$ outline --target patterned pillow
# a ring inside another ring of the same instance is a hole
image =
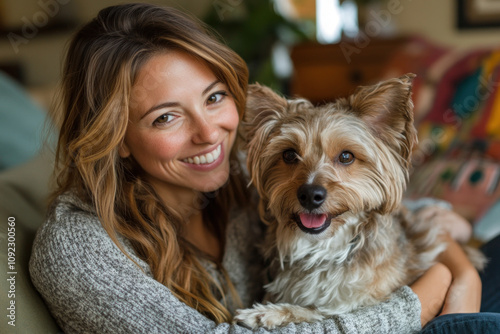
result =
[[[446,159],[438,158],[428,162],[413,171],[407,193],[407,197],[412,198],[431,197],[441,199],[451,203],[456,211],[472,222],[477,222],[487,213],[489,209],[500,197],[500,163],[491,160],[474,158],[468,159],[461,158],[451,159]]]

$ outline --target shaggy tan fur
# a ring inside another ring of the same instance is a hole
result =
[[[373,86],[359,88],[352,96],[317,108],[305,99],[286,100],[266,87],[252,84],[249,89],[244,135],[247,139],[248,167],[252,182],[260,195],[259,211],[262,219],[269,227],[264,250],[269,261],[272,280],[266,287],[269,301],[273,303],[239,311],[235,320],[254,328],[261,326],[272,328],[294,322],[319,320],[326,316],[347,312],[362,306],[372,305],[386,299],[394,290],[415,280],[436,261],[436,257],[447,247],[440,237],[441,231],[435,222],[420,219],[418,213],[407,212],[400,204],[409,174],[411,151],[417,140],[413,119],[413,106],[411,98],[412,73],[402,77],[385,81]]]

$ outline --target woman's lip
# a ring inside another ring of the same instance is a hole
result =
[[[187,166],[192,169],[199,171],[209,171],[214,169],[221,165],[224,160],[225,153],[224,150],[224,146],[221,142],[220,147],[220,153],[217,159],[210,163],[198,164],[182,161]],[[206,153],[210,153],[214,150],[206,152]]]
[[[215,149],[205,154],[202,154],[195,156],[183,159],[182,161],[188,163],[199,165],[200,164],[209,164],[217,160],[221,153],[222,149],[222,145],[218,145]]]
[[[201,156],[214,151],[219,147],[217,146],[222,146],[222,142],[221,142],[209,149],[207,149],[203,151],[198,153],[199,154],[193,155],[182,159],[180,160],[184,160],[183,161],[187,159],[196,157],[197,156]]]

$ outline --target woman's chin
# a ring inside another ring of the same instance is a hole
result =
[[[213,178],[209,181],[200,186],[197,190],[204,193],[213,192],[218,190],[224,186],[227,182],[229,178],[229,174],[227,173],[222,173],[225,175],[221,175]]]

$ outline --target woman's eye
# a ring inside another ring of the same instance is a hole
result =
[[[166,124],[174,120],[175,117],[173,115],[169,114],[163,114],[154,121],[154,124]]]
[[[227,94],[226,92],[218,92],[209,96],[207,100],[207,104],[213,104],[221,101]]]
[[[347,165],[351,164],[354,160],[355,159],[353,154],[351,152],[347,151],[343,151],[339,156],[338,159],[340,163]]]
[[[293,164],[297,162],[298,160],[298,155],[296,151],[292,149],[288,149],[284,151],[282,155],[283,155],[283,159],[285,163],[289,164]]]

